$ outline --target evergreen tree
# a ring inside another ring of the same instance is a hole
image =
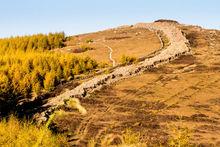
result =
[[[53,71],[46,73],[46,74],[44,82],[44,87],[46,91],[50,91],[54,89],[56,85],[56,80],[57,82],[56,77],[56,75],[54,71]]]

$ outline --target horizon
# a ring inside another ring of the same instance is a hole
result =
[[[0,27],[0,38],[7,38],[13,36],[21,36],[41,33],[46,34],[50,32],[64,32],[68,36],[99,31],[124,25],[130,25],[142,22],[152,22],[159,19],[168,19],[175,20],[183,24],[200,26],[209,29],[220,29],[220,15],[219,17],[220,11],[218,7],[220,4],[219,0],[204,1],[194,0],[192,3],[190,0],[186,0],[183,2],[172,0],[167,1],[159,0],[148,2],[141,0],[135,2],[130,0],[124,2],[115,0],[104,2],[100,0],[87,1],[83,0],[79,2],[73,2],[70,0],[63,1],[55,0],[41,1],[43,0],[35,0],[31,1],[25,0],[16,1],[12,0],[7,1],[2,3],[0,7],[0,16],[1,20]]]

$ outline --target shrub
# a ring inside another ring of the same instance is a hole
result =
[[[143,147],[147,146],[146,143],[142,143],[141,140],[141,136],[139,132],[136,133],[136,132],[131,131],[131,129],[126,129],[126,130],[122,135],[112,134],[108,134],[104,136],[101,140],[101,146],[114,146],[114,145],[119,147],[123,147],[132,146],[137,147],[135,146],[139,147],[139,146]],[[96,145],[96,141],[92,139],[93,140],[90,140],[89,144],[91,147]]]
[[[91,39],[88,39],[84,42],[88,43],[92,43],[95,42]]]
[[[171,128],[172,134],[169,139],[168,144],[171,147],[186,147],[190,145],[190,130],[186,127],[182,127],[172,126]]]
[[[135,133],[133,132],[129,129],[127,129],[123,135],[122,134],[123,138],[124,144],[129,145],[133,145],[141,143],[140,138],[141,137],[140,133]]]
[[[99,64],[100,69],[101,68],[105,68],[110,66],[108,63],[102,62],[100,63]]]
[[[81,47],[73,50],[73,53],[82,53],[90,50],[94,50],[94,48],[89,46],[82,45]]]
[[[26,147],[31,146],[40,146],[45,147],[49,146],[53,147],[60,146],[68,146],[67,141],[64,136],[60,135],[54,135],[48,128],[44,126],[42,127],[38,127],[31,122],[29,121],[20,121],[16,118],[13,116],[12,116],[7,120],[9,121],[3,120],[0,123],[0,146],[22,146]],[[39,139],[42,135],[43,139],[40,141],[39,145],[37,144]]]
[[[123,55],[121,58],[121,64],[128,65],[136,62],[138,60],[134,57],[132,57]]]
[[[83,115],[87,114],[87,112],[85,108],[81,105],[79,100],[77,99],[73,99],[66,101],[66,103],[67,107],[72,109],[76,109]]]

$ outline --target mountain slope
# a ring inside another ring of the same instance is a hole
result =
[[[140,59],[138,63],[130,65],[119,65],[106,72],[100,72],[98,76],[94,75],[81,81],[73,87],[66,87],[66,91],[62,90],[54,97],[49,98],[47,103],[43,105],[43,110],[46,110],[35,116],[39,120],[47,120],[52,113],[58,110],[59,114],[56,118],[52,126],[56,131],[68,133],[70,145],[85,146],[92,141],[99,145],[119,144],[125,142],[124,135],[129,128],[133,132],[139,132],[137,143],[143,143],[143,145],[169,145],[173,142],[183,141],[182,143],[207,146],[214,145],[218,146],[220,139],[219,133],[220,106],[219,108],[220,62],[219,54],[220,48],[220,31],[214,30],[208,30],[193,26],[182,25],[175,22],[160,21],[153,23],[142,23],[129,27],[125,27],[134,30],[139,29],[150,32],[156,36],[156,49],[146,51],[145,58]],[[79,43],[87,41],[88,45],[93,44],[96,39],[90,36]],[[126,43],[120,44],[121,40],[126,38],[116,36],[118,40],[114,41],[118,46],[122,45],[126,49]],[[92,56],[91,50],[87,50],[80,55],[87,53]],[[110,62],[109,56],[106,55],[104,60]],[[94,53],[102,52],[100,47],[100,51],[92,50]],[[113,52],[112,57],[118,61]],[[180,138],[174,139],[180,134]],[[136,57],[144,57],[139,55]],[[125,52],[122,49],[121,53]]]

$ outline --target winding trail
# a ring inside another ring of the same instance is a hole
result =
[[[83,83],[74,89],[72,90],[67,91],[64,93],[56,97],[50,99],[47,104],[43,106],[48,107],[50,108],[46,111],[41,113],[39,118],[37,119],[40,120],[46,120],[53,111],[57,109],[61,106],[65,105],[64,101],[68,100],[72,98],[82,98],[87,96],[97,90],[101,89],[104,85],[109,85],[118,81],[124,79],[141,74],[145,71],[158,66],[166,63],[179,57],[180,55],[188,53],[191,50],[188,46],[188,41],[183,35],[180,29],[175,26],[175,24],[157,22],[158,23],[140,23],[133,26],[136,28],[143,28],[148,29],[154,31],[161,31],[166,35],[170,42],[170,45],[165,49],[163,49],[159,51],[155,54],[155,56],[148,58],[138,64],[134,65],[130,65],[116,68],[112,73],[98,76],[88,81]],[[115,61],[112,58],[112,52],[113,52],[112,48],[106,45],[104,45],[110,49],[110,55],[109,53],[110,58],[113,63],[113,67],[115,65]]]
[[[116,66],[116,61],[112,58],[113,50],[111,47],[103,43],[99,43],[101,44],[109,49],[110,53],[109,51],[109,59],[111,60],[113,68],[114,67]]]

